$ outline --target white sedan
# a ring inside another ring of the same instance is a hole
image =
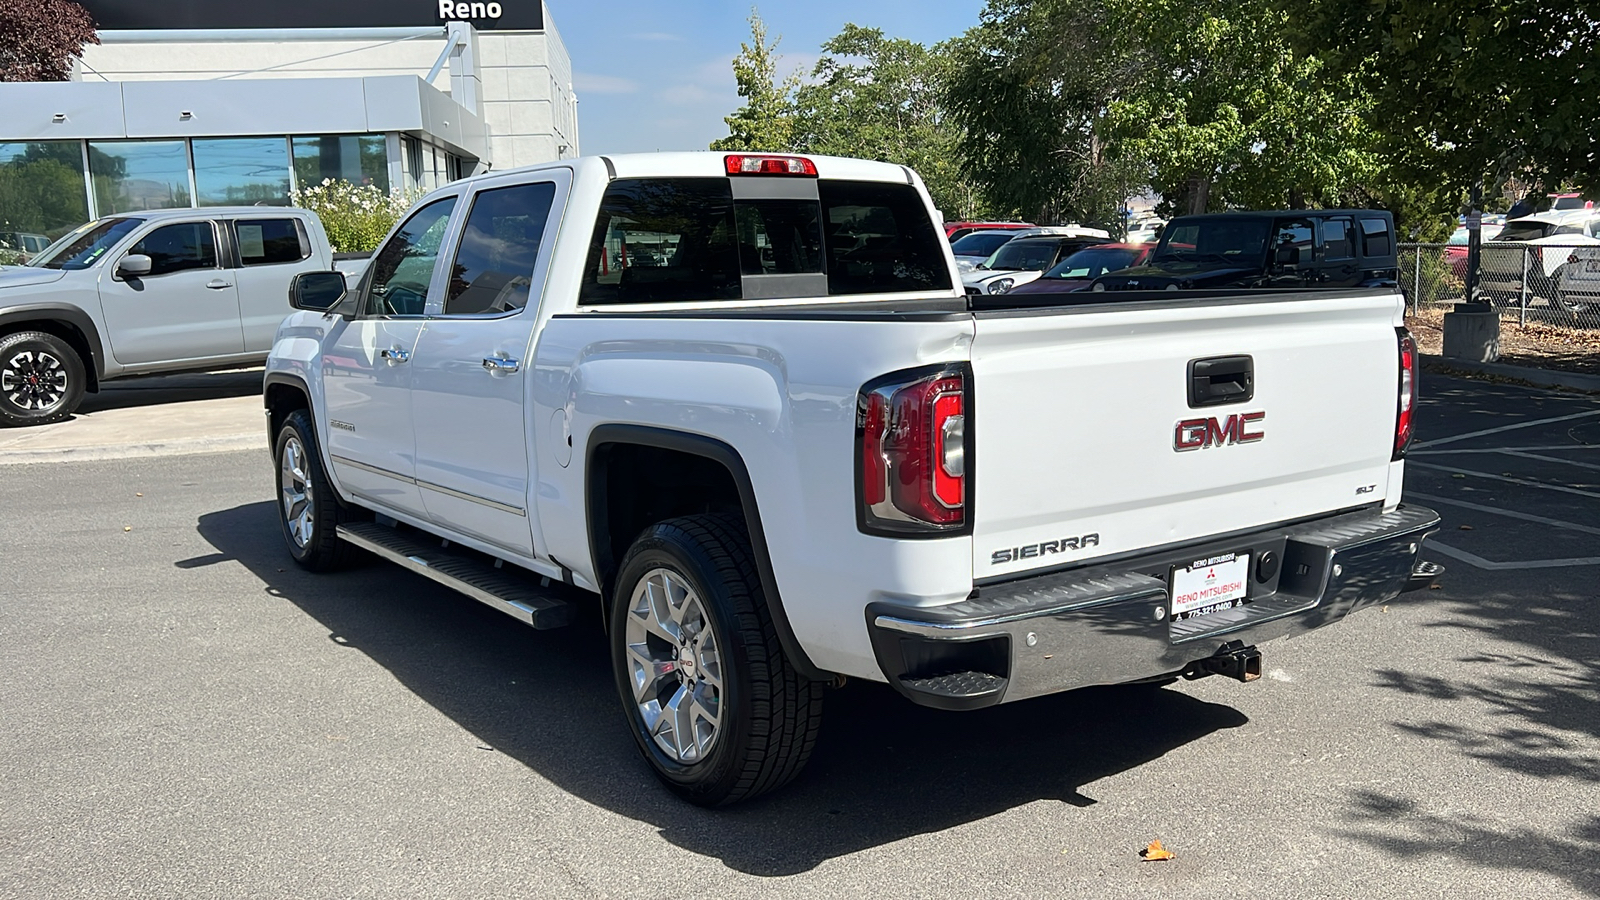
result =
[[[1018,237],[1005,244],[983,263],[962,275],[967,294],[1000,294],[1037,279],[1062,259],[1088,246],[1109,241],[1111,236],[1103,229],[1074,227],[1050,229],[1053,233]]]

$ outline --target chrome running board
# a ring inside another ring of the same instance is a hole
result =
[[[572,617],[572,607],[553,590],[541,586],[535,579],[542,577],[529,573],[523,578],[514,567],[498,568],[473,555],[442,546],[438,539],[422,539],[393,527],[375,523],[348,523],[337,526],[339,538],[469,596],[538,629],[549,629],[568,625]]]

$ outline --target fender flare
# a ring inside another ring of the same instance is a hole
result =
[[[830,680],[833,676],[816,667],[799,643],[784,609],[772,565],[751,478],[740,454],[728,444],[715,438],[657,427],[620,424],[597,425],[591,432],[585,454],[584,497],[592,565],[597,576],[604,571],[596,552],[607,525],[604,509],[604,479],[597,477],[601,469],[596,464],[596,454],[602,446],[617,444],[649,446],[707,458],[726,468],[735,484],[748,531],[765,600],[780,644],[795,670],[803,677],[813,680]]]
[[[83,335],[88,347],[90,358],[84,361],[91,366],[94,382],[91,387],[98,390],[98,382],[105,374],[105,350],[98,328],[90,315],[79,307],[58,303],[30,303],[10,306],[0,309],[0,329],[10,325],[42,320],[59,322],[74,328]]]

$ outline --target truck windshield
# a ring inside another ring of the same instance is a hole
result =
[[[999,271],[1042,271],[1053,264],[1058,245],[1057,241],[1029,240],[1014,240],[1004,245],[986,260],[982,267]]]
[[[1263,257],[1271,222],[1261,218],[1213,219],[1185,222],[1174,220],[1164,232],[1160,244],[1152,256],[1151,263],[1155,265],[1177,265],[1196,268],[1241,265],[1258,265]]]
[[[976,232],[961,238],[952,245],[952,254],[960,256],[988,256],[1017,236],[1013,233],[1001,232]]]
[[[1535,221],[1514,221],[1508,223],[1493,239],[1497,241],[1506,241],[1510,242],[1538,240],[1550,236],[1555,231],[1556,225]]]
[[[112,218],[90,222],[69,233],[29,263],[30,266],[64,270],[80,270],[92,266],[144,220],[133,218]]]

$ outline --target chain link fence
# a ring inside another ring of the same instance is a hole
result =
[[[1591,329],[1600,328],[1600,244],[1575,244],[1567,245],[1502,242],[1484,242],[1480,256],[1479,300],[1498,306],[1504,320],[1526,325],[1532,322],[1558,326]],[[1468,257],[1467,246],[1441,244],[1400,244],[1399,249],[1400,282],[1414,314],[1438,311],[1464,299]]]

